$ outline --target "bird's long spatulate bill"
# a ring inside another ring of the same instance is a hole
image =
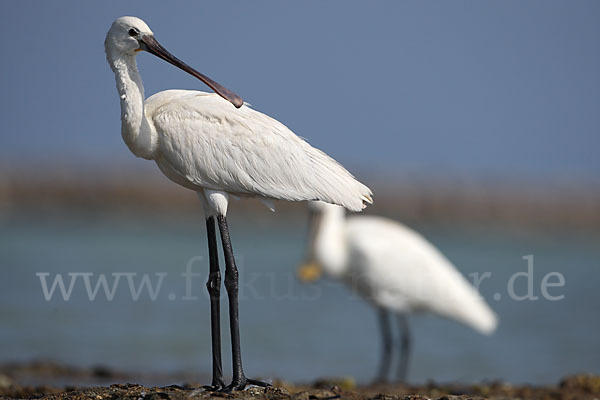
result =
[[[179,68],[187,72],[193,76],[199,79],[222,97],[230,102],[237,108],[241,107],[243,103],[242,98],[233,92],[214,81],[183,62],[169,52],[151,35],[146,35],[141,38],[141,49],[153,54]]]

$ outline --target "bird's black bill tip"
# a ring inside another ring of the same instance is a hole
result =
[[[203,74],[197,71],[170,53],[151,35],[143,35],[140,40],[140,49],[148,52],[164,60],[190,74],[203,82],[219,95],[233,104],[236,108],[240,108],[243,104],[243,99],[233,92],[219,84]]]

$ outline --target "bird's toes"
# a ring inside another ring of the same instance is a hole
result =
[[[247,385],[253,385],[261,387],[269,387],[273,385],[271,383],[253,379],[249,379],[248,377],[247,381]]]
[[[205,385],[201,388],[205,390],[203,391],[212,392],[217,392],[222,391],[225,387],[224,383],[216,383],[218,384]]]
[[[240,391],[245,390],[248,386],[252,386],[267,387],[272,386],[271,383],[266,382],[258,380],[246,378],[241,379],[243,380],[234,381],[229,385],[219,390],[219,392],[228,393],[235,391]]]

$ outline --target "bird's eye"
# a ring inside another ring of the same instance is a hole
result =
[[[135,28],[131,28],[128,32],[130,36],[137,36],[139,33],[139,31]]]

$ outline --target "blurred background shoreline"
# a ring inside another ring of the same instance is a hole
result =
[[[379,176],[369,172],[357,175],[372,188],[375,194],[375,203],[363,213],[387,216],[408,224],[439,223],[459,223],[463,225],[479,225],[492,224],[497,227],[534,230],[600,230],[600,187],[584,180],[561,178],[553,180],[503,178],[499,176],[484,178],[465,177],[458,175],[441,176],[400,174],[396,176]],[[106,213],[165,214],[193,216],[195,212],[202,214],[193,192],[180,188],[161,175],[155,164],[137,160],[142,165],[136,168],[112,166],[81,166],[56,163],[18,168],[0,168],[0,215],[15,217],[23,213],[52,214],[80,212]],[[234,202],[233,214],[259,214],[264,218],[271,218],[264,213],[265,206],[256,199],[243,199]],[[294,218],[304,218],[306,208],[302,205],[278,201],[276,205],[277,218],[286,219],[279,214]]]

